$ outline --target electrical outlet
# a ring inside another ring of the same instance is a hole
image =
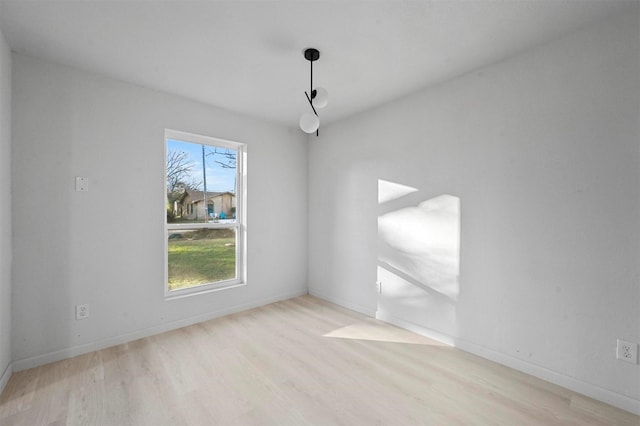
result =
[[[633,364],[637,364],[638,360],[638,346],[637,344],[618,339],[617,342],[617,351],[616,358]]]
[[[89,305],[87,304],[84,304],[80,305],[76,305],[76,320],[78,320],[85,319],[89,317]]]

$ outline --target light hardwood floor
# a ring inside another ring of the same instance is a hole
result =
[[[454,425],[458,424],[547,425],[640,425],[639,417],[489,361],[309,296],[303,296],[17,373],[13,375],[0,398],[0,425],[86,424],[91,425],[242,425],[266,424],[303,425]]]

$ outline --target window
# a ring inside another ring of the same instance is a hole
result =
[[[165,190],[166,208],[166,269],[165,296],[173,297],[209,291],[238,285],[244,282],[245,233],[244,222],[244,174],[245,144],[171,130],[165,130],[166,159],[165,170],[166,186]]]

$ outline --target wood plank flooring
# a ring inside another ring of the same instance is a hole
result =
[[[309,296],[303,296],[17,373],[12,376],[0,399],[0,424],[7,425],[417,425],[640,425],[639,417],[519,372]]]

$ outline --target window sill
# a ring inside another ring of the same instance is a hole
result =
[[[180,299],[188,297],[200,295],[213,292],[241,287],[246,286],[246,282],[240,282],[236,283],[223,283],[216,285],[215,284],[190,288],[181,290],[177,290],[165,293],[165,301]]]

